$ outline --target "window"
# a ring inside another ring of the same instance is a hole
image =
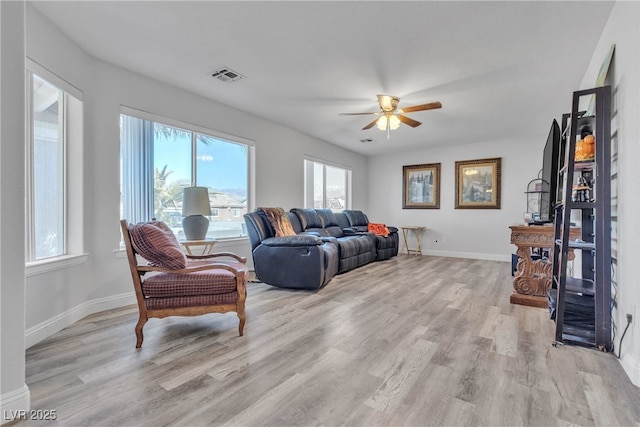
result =
[[[212,212],[207,237],[219,239],[247,236],[242,215],[232,217],[221,215],[231,205],[242,206],[245,213],[249,191],[249,165],[252,146],[248,143],[216,135],[214,131],[200,129],[190,125],[166,123],[170,120],[151,120],[127,114],[121,114],[121,216],[131,222],[147,221],[152,218],[164,221],[170,226],[178,238],[183,238],[182,221],[182,189],[189,186],[209,187],[209,196]]]
[[[27,191],[26,204],[26,261],[31,262],[64,256],[79,249],[73,242],[74,235],[68,228],[68,224],[72,223],[78,213],[69,212],[68,207],[72,202],[78,202],[77,190],[81,190],[81,182],[69,189],[67,184],[77,177],[79,167],[74,169],[76,155],[68,155],[78,144],[82,133],[82,105],[81,101],[38,75],[27,71],[27,134],[26,155],[27,163],[25,179]]]
[[[330,209],[335,212],[340,212],[345,209],[350,209],[351,205],[350,195],[351,175],[351,170],[338,166],[325,164],[314,160],[305,159],[305,208]]]

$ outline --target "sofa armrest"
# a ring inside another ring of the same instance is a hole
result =
[[[323,243],[331,243],[337,245],[338,245],[338,240],[336,237],[330,236],[321,236],[320,238]]]
[[[392,233],[398,233],[399,229],[396,227],[391,226],[387,226],[387,227],[391,234]]]
[[[322,241],[319,237],[308,235],[298,235],[294,236],[273,237],[262,240],[261,244],[268,247],[297,247],[314,246],[318,246],[322,245]]]

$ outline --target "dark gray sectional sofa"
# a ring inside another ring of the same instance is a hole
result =
[[[266,216],[259,209],[244,216],[251,245],[255,272],[258,279],[263,282],[278,287],[298,289],[319,289],[328,283],[335,274],[343,273],[375,261],[388,259],[398,254],[398,235],[396,227],[389,227],[390,235],[386,237],[367,232],[368,220],[365,214],[360,211],[347,211],[335,213],[327,209],[305,209],[293,208],[287,215],[296,234],[295,236],[275,237],[275,231]]]

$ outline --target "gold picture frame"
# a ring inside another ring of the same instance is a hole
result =
[[[403,190],[402,209],[440,209],[440,179],[441,163],[433,163],[431,164],[409,165],[403,166]]]
[[[456,190],[455,199],[455,209],[500,209],[501,199],[501,158],[490,158],[486,159],[481,159],[455,162],[455,186]]]

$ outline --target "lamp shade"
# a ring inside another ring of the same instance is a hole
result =
[[[185,187],[183,191],[182,216],[200,215],[209,216],[211,215],[211,210],[208,191],[208,187]]]

